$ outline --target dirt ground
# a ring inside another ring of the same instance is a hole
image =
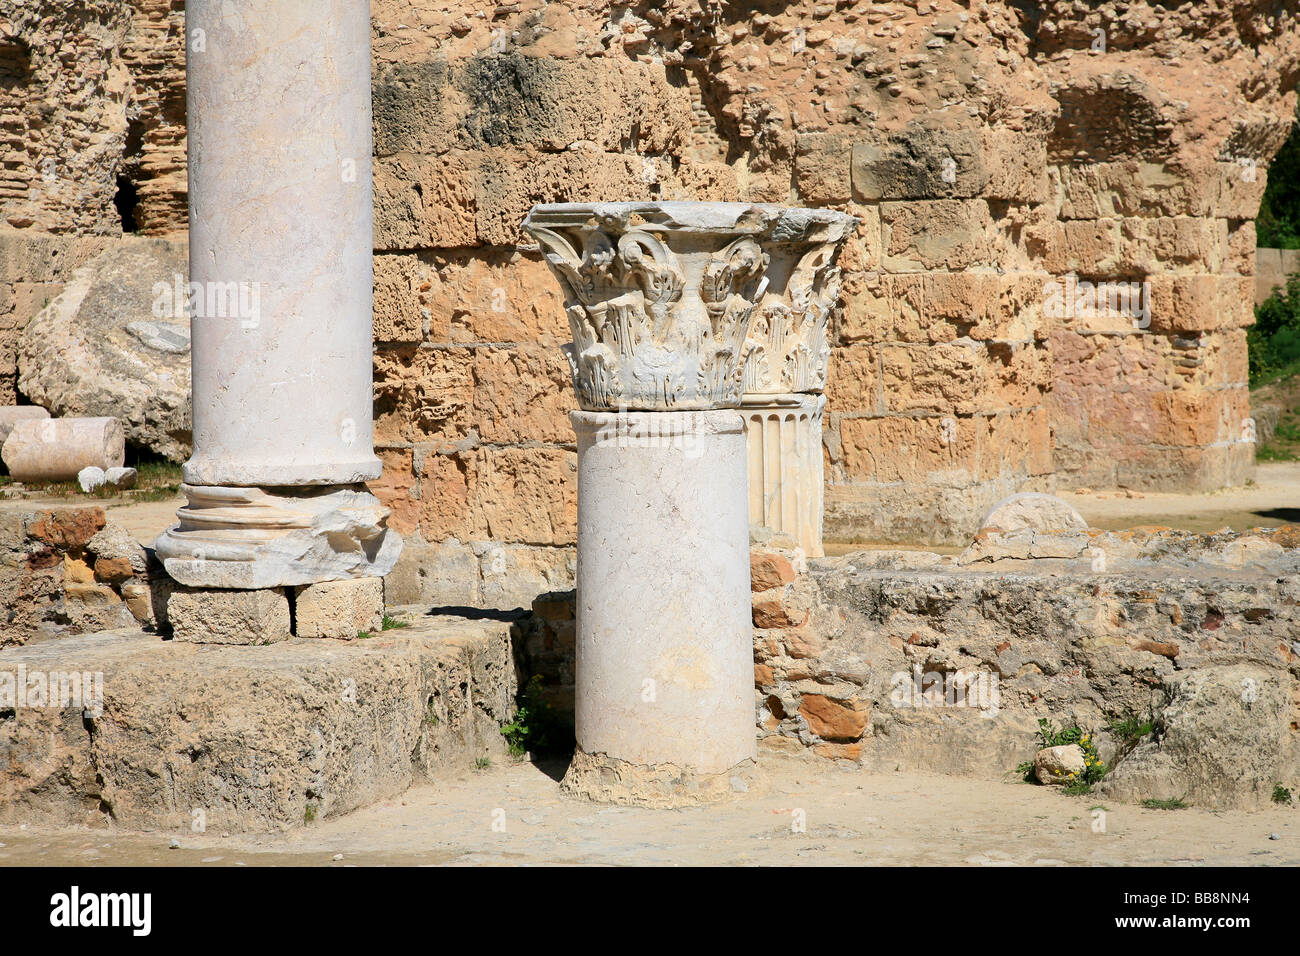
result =
[[[1111,491],[1097,492],[1063,491],[1059,495],[1074,506],[1091,526],[1107,530],[1120,530],[1144,524],[1160,525],[1198,532],[1212,532],[1227,526],[1238,532],[1251,527],[1267,527],[1300,522],[1300,462],[1272,462],[1258,464],[1253,484],[1209,493],[1193,494]]]
[[[0,827],[0,865],[475,865],[578,864],[582,865],[829,864],[1006,866],[1011,865],[1300,865],[1300,808],[1280,807],[1253,813],[1216,813],[1192,808],[1168,811],[1115,804],[1094,796],[1070,797],[1043,786],[915,774],[880,774],[777,755],[765,755],[750,789],[724,804],[678,811],[602,806],[564,794],[555,779],[563,767],[518,762],[465,773],[461,778],[415,787],[400,797],[284,835],[222,837],[188,832],[143,834],[109,830]],[[1104,832],[1094,832],[1094,808],[1102,808]]]

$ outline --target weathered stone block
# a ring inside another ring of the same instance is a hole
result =
[[[957,198],[967,198],[979,195],[989,180],[984,164],[979,133],[973,130],[949,129],[912,125],[883,142],[861,142],[854,145],[852,153],[852,182],[854,198],[863,201]]]
[[[938,269],[956,270],[992,265],[995,258],[990,240],[991,221],[987,202],[977,199],[942,199],[933,201],[901,202],[883,202],[880,208],[883,234],[884,266],[890,272],[914,272]]]
[[[839,412],[880,412],[882,399],[880,391],[879,348],[871,345],[851,345],[832,349],[827,381],[826,394],[829,407]]]
[[[188,643],[262,645],[290,638],[290,613],[288,599],[284,588],[252,590],[218,590],[179,588],[170,595],[167,605],[167,613],[175,640]]]
[[[301,638],[318,638],[355,639],[359,632],[378,633],[382,627],[384,612],[384,581],[379,576],[317,583],[296,588],[294,598],[294,613],[295,635]]]
[[[109,818],[120,827],[188,831],[201,812],[208,833],[281,831],[342,814],[401,793],[415,782],[472,768],[477,758],[504,759],[506,747],[500,729],[514,712],[516,684],[509,623],[417,614],[408,628],[388,632],[384,639],[329,644],[301,639],[263,648],[201,647],[132,630],[67,638],[4,651],[0,670],[102,672],[103,701],[89,733],[82,707],[24,707],[0,726],[0,821],[57,825],[103,825]]]

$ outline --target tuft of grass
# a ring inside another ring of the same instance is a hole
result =
[[[1272,794],[1272,802],[1279,804],[1290,804],[1292,801],[1292,792],[1290,788],[1286,787],[1282,783],[1277,783],[1274,788]]]
[[[171,500],[179,495],[179,484],[168,484],[133,490],[127,493],[133,502],[151,502]]]
[[[359,630],[356,636],[356,640],[363,640],[371,638],[373,636],[371,632],[364,630]]]
[[[1154,722],[1150,720],[1144,720],[1129,712],[1125,717],[1112,720],[1107,726],[1107,730],[1123,744],[1134,745],[1144,737],[1154,732]]]
[[[475,759],[475,768],[481,770],[488,769],[491,765],[491,761],[489,757],[480,757]]]
[[[405,628],[410,626],[410,622],[394,618],[385,613],[382,620],[381,630],[386,631],[393,629]]]
[[[317,819],[318,809],[316,805],[312,803],[308,803],[305,808],[304,813],[304,823],[310,824]]]
[[[1178,798],[1158,799],[1149,798],[1144,800],[1140,803],[1144,808],[1162,810],[1173,810],[1184,809],[1188,806],[1182,799]]]

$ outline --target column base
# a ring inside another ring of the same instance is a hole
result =
[[[822,525],[824,501],[824,470],[822,446],[822,417],[826,397],[820,394],[789,394],[785,395],[746,395],[740,411],[744,418],[748,457],[749,517],[751,525],[759,525],[790,535],[808,557],[823,557]]]
[[[721,773],[703,773],[672,764],[641,765],[604,754],[589,754],[578,747],[561,784],[564,791],[599,802],[666,809],[720,802],[749,790],[749,781],[756,767],[755,760],[747,759]]]
[[[350,578],[382,577],[392,570],[402,549],[401,537],[384,526],[389,511],[362,485],[291,488],[221,487],[181,485],[189,503],[177,511],[179,523],[160,535],[154,547],[168,574],[183,585],[206,588],[257,589],[303,585]]]

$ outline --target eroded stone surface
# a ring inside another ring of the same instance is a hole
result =
[[[186,244],[157,239],[136,239],[108,249],[73,273],[60,295],[27,323],[18,344],[19,390],[58,416],[114,416],[122,422],[127,442],[177,462],[188,456],[191,447],[189,321],[187,309]]]
[[[291,629],[289,600],[283,588],[251,590],[221,590],[180,588],[173,591],[168,599],[167,616],[175,641],[203,644],[264,645],[289,639]]]
[[[189,831],[199,812],[209,833],[286,830],[402,793],[414,781],[471,768],[478,757],[503,758],[506,746],[499,730],[514,711],[515,680],[508,623],[422,616],[412,614],[413,626],[363,642],[288,641],[265,647],[200,647],[131,630],[82,636],[4,652],[0,673],[67,671],[102,673],[102,710],[86,718],[81,707],[21,707],[0,726],[0,817],[4,822],[86,824]]]
[[[384,614],[384,579],[375,577],[316,583],[294,589],[294,612],[295,635],[302,638],[317,637],[344,639],[356,638],[360,632],[378,633],[382,627]]]
[[[745,780],[754,766],[754,760],[747,760],[721,772],[707,773],[671,764],[640,765],[605,754],[590,754],[579,748],[575,753],[563,780],[563,787],[566,791],[598,802],[667,809],[711,803],[727,799],[748,788]]]
[[[392,569],[401,552],[401,538],[384,524],[389,511],[362,486],[298,488],[202,487],[181,485],[188,504],[176,513],[180,523],[160,535],[154,546],[168,573],[180,583],[194,587],[225,588],[271,588],[347,578],[382,576]]]
[[[1086,529],[1088,524],[1069,503],[1055,496],[1043,493],[1027,492],[1009,496],[993,506],[980,523],[980,528],[995,528],[1005,532],[1029,528],[1040,530],[1063,530]]]

